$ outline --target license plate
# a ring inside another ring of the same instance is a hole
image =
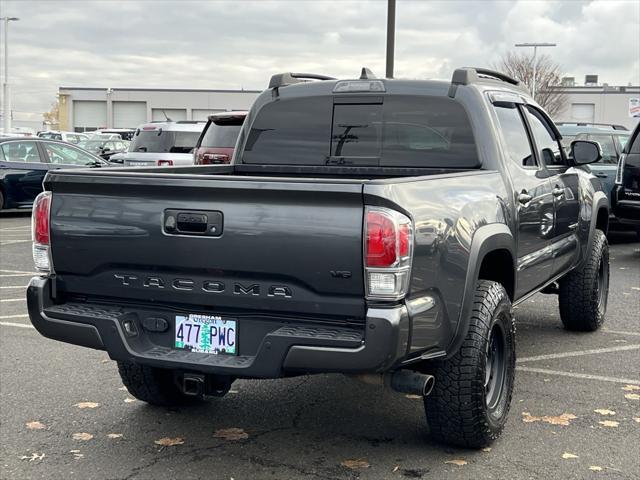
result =
[[[185,316],[177,315],[175,319],[175,330],[174,347],[200,353],[237,355],[237,326],[235,320],[224,319],[220,316],[210,315],[190,314]]]

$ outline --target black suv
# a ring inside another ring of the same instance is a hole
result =
[[[621,223],[629,224],[635,226],[638,237],[640,240],[640,122],[634,130],[629,141],[627,143],[619,160],[615,182],[616,184],[612,199],[614,213]]]

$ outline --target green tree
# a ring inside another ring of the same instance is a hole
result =
[[[203,327],[200,336],[200,344],[199,348],[204,351],[209,351],[210,347],[211,347],[210,334],[210,326],[206,325],[201,326]]]

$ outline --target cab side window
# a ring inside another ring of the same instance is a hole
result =
[[[81,165],[91,165],[95,163],[96,159],[87,153],[77,148],[62,144],[46,142],[44,146],[50,162],[56,164]]]
[[[5,160],[11,162],[17,162],[40,163],[40,157],[35,142],[29,141],[16,141],[14,142],[9,142],[2,144],[1,148]]]
[[[537,168],[537,164],[535,159],[521,114],[518,108],[510,108],[496,107],[495,111],[498,117],[501,132],[504,139],[506,149],[511,160],[520,167],[530,167]]]
[[[525,110],[538,151],[539,157],[546,166],[565,166],[565,161],[562,153],[562,149],[560,144],[554,137],[553,131],[544,117],[536,110],[527,105],[524,109]]]
[[[617,164],[618,157],[614,143],[612,135],[606,135],[588,134],[588,140],[597,142],[600,144],[602,151],[602,158],[601,163]]]

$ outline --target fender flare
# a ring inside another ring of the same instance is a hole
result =
[[[581,264],[588,258],[588,254],[591,250],[596,228],[598,213],[602,207],[607,211],[607,222],[610,214],[610,208],[609,201],[605,193],[601,191],[596,191],[593,196],[592,203],[592,207],[587,246],[583,260]]]
[[[456,332],[446,350],[448,357],[454,355],[463,343],[467,333],[470,321],[470,314],[472,309],[476,286],[479,276],[480,269],[485,256],[492,251],[505,249],[510,253],[514,263],[513,279],[514,291],[516,283],[516,271],[517,267],[516,244],[513,234],[507,225],[499,223],[485,225],[476,230],[473,236],[469,256],[468,266],[465,281],[461,307],[457,324]]]

